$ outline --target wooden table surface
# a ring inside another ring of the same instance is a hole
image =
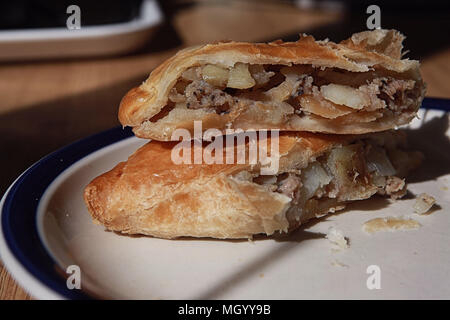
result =
[[[227,3],[216,1],[198,1],[179,10],[168,11],[169,16],[145,48],[134,53],[122,56],[71,60],[0,63],[0,150],[4,150],[1,158],[0,193],[4,192],[9,184],[28,166],[46,154],[75,140],[119,124],[116,115],[118,103],[127,90],[145,80],[151,70],[182,47],[217,40],[267,41],[281,38],[287,40],[293,39],[300,32],[311,33],[319,38],[323,35],[337,42],[351,34],[343,32],[350,30],[358,31],[365,29],[365,13],[361,12],[361,18],[350,26],[346,24],[349,20],[344,13],[337,11],[328,12],[303,10],[285,3],[274,4],[269,1],[231,1]],[[424,44],[424,35],[414,33],[415,28],[405,27],[414,34],[407,34],[412,44],[420,54],[423,76],[428,85],[428,96],[450,98],[450,49],[447,43]],[[33,299],[12,278],[0,263],[0,299]],[[405,29],[397,28],[406,33]]]

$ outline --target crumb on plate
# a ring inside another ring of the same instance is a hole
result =
[[[413,230],[418,229],[422,225],[417,221],[411,218],[391,217],[387,217],[385,218],[376,218],[365,222],[362,227],[365,232],[371,234],[382,231],[387,231],[408,230]]]
[[[340,248],[345,249],[349,247],[348,242],[344,235],[342,231],[337,229],[333,227],[330,227],[325,237],[332,243]]]
[[[334,259],[331,263],[332,266],[344,267],[348,268],[349,266],[335,259],[335,261]]]
[[[424,214],[428,212],[436,202],[435,198],[425,193],[421,193],[416,199],[416,201],[413,207],[416,214]]]

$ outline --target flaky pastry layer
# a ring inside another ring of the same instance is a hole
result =
[[[304,131],[345,134],[357,134],[387,130],[409,122],[414,116],[425,94],[425,86],[420,75],[418,61],[401,58],[403,35],[394,30],[374,30],[355,34],[350,38],[339,43],[328,41],[316,41],[310,36],[303,36],[296,42],[249,43],[231,42],[210,44],[186,49],[181,51],[154,70],[144,83],[128,92],[122,100],[119,111],[119,120],[125,126],[132,126],[136,136],[164,141],[170,140],[177,127],[193,131],[194,121],[202,121],[202,129],[215,128],[225,132],[226,128],[235,129],[279,129],[285,131]]]

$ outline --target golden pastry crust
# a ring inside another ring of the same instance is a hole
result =
[[[305,203],[303,214],[296,217],[288,212],[294,201],[285,194],[268,189],[265,185],[256,183],[252,180],[238,178],[240,173],[248,173],[256,177],[260,170],[260,165],[238,164],[176,164],[172,161],[171,152],[176,143],[151,141],[139,149],[125,162],[120,163],[110,171],[94,179],[86,188],[84,192],[85,201],[94,221],[103,225],[108,229],[133,234],[138,233],[163,238],[174,238],[182,236],[224,238],[249,238],[258,233],[272,234],[276,231],[287,231],[314,217],[342,209],[347,201],[365,199],[377,192],[377,187],[368,182],[363,170],[348,181],[348,186],[340,186],[343,195],[335,194],[333,199],[314,199]],[[321,155],[333,149],[347,144],[360,137],[315,134],[304,132],[297,133],[282,133],[279,138],[279,152],[280,156],[278,174],[305,169]],[[355,153],[351,157],[349,170],[360,166],[364,162],[354,162],[362,154]],[[397,138],[393,139],[391,133],[384,133],[378,138],[395,145]],[[329,161],[340,161],[338,156]]]
[[[119,110],[119,120],[125,126],[131,126],[137,136],[164,141],[170,140],[171,135],[177,127],[192,130],[193,120],[202,120],[203,129],[214,128],[221,130],[228,128],[276,128],[281,130],[355,134],[386,130],[408,122],[413,118],[422,100],[425,88],[421,80],[418,61],[401,59],[401,55],[403,35],[394,30],[377,30],[355,34],[349,39],[337,44],[330,41],[316,41],[310,36],[303,36],[296,42],[249,43],[235,42],[218,43],[184,49],[155,69],[144,83],[128,92],[121,102]],[[371,72],[375,70],[391,73],[403,79],[411,79],[418,83],[414,91],[419,91],[413,106],[396,114],[388,111],[369,121],[359,120],[359,112],[354,113],[357,120],[352,126],[343,125],[341,118],[331,119],[307,113],[299,117],[291,110],[284,110],[279,121],[263,121],[256,117],[266,111],[274,115],[275,110],[262,109],[259,105],[253,112],[246,103],[233,109],[230,113],[218,114],[206,109],[194,109],[178,108],[166,110],[168,105],[170,92],[185,71],[195,66],[212,65],[230,69],[238,63],[253,65],[310,65],[317,69],[332,68],[357,73]]]
[[[140,233],[163,238],[172,238],[182,236],[226,238],[244,238],[263,232],[271,234],[276,230],[287,230],[289,224],[283,214],[289,205],[289,199],[281,194],[271,193],[253,184],[237,181],[231,178],[233,174],[243,170],[258,171],[258,166],[231,164],[194,164],[190,165],[174,164],[171,158],[171,152],[176,143],[151,141],[136,151],[126,162],[118,164],[115,168],[93,180],[85,189],[84,196],[88,208],[94,220],[104,225],[109,229],[131,234]],[[307,133],[302,136],[281,136],[279,150],[284,156],[280,164],[280,171],[303,162],[305,166],[310,157],[331,147],[333,141],[340,139],[333,137],[315,137]],[[297,150],[304,150],[298,154],[292,154]]]

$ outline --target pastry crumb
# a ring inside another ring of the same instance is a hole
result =
[[[342,249],[346,249],[349,247],[348,242],[342,231],[335,228],[331,226],[328,230],[328,231],[325,237],[333,244],[338,247]]]
[[[413,207],[415,212],[415,213],[423,215],[429,211],[435,203],[436,202],[435,198],[425,193],[421,193],[417,198],[415,203]]]
[[[385,218],[376,218],[365,222],[362,227],[365,232],[371,234],[378,232],[392,231],[403,230],[413,230],[418,229],[422,225],[417,221],[411,218],[391,217],[387,217]]]
[[[392,200],[396,200],[405,196],[407,191],[405,181],[405,179],[401,179],[397,177],[393,176],[386,178],[386,185],[385,190],[387,195],[389,195]]]
[[[335,261],[334,259],[331,263],[332,266],[344,267],[348,268],[349,266],[335,259]]]

